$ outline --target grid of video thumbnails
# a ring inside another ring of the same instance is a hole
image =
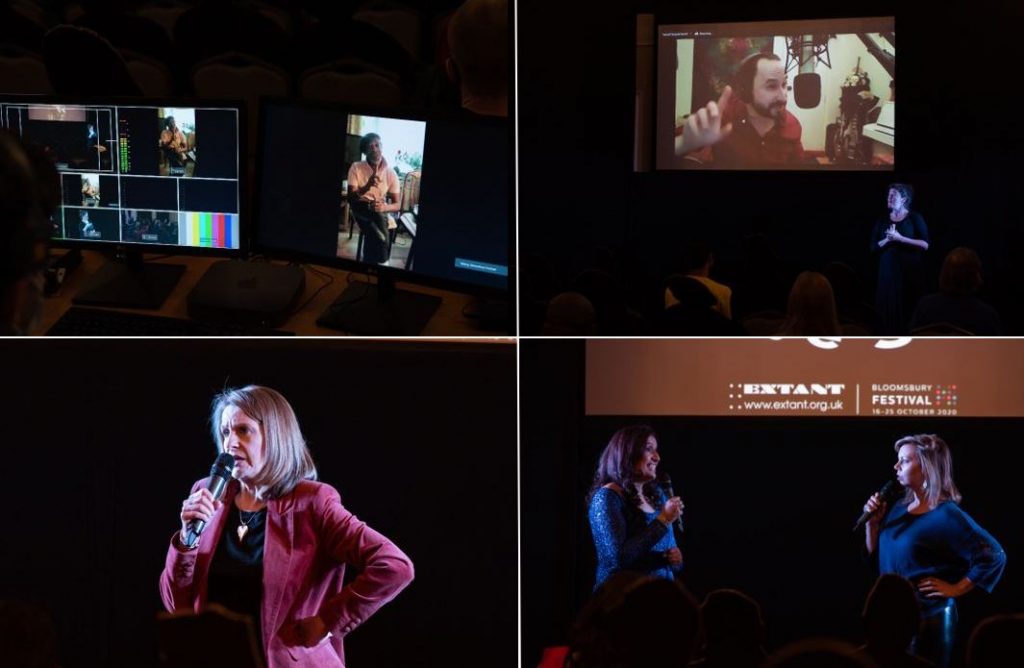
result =
[[[239,248],[239,202],[238,111],[232,108],[172,108],[148,106],[3,104],[2,115],[4,126],[40,147],[54,160],[61,177],[62,205],[52,220],[54,239],[235,249]]]

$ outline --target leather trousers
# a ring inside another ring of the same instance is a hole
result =
[[[923,619],[919,633],[913,644],[913,652],[921,657],[933,662],[937,668],[949,668],[951,664],[953,646],[955,642],[958,620],[958,613],[955,599],[950,598],[939,611]]]

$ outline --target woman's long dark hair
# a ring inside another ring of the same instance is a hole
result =
[[[657,436],[652,427],[644,423],[621,428],[612,436],[599,458],[592,485],[587,497],[588,504],[597,490],[609,483],[615,483],[622,488],[629,506],[639,508],[642,504],[642,500],[634,484],[636,480],[635,464],[641,460],[648,438]],[[643,495],[653,507],[659,496],[659,488],[656,481],[651,480],[643,485]]]

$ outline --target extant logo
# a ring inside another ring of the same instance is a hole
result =
[[[846,384],[769,384],[762,383],[758,384],[741,384],[743,395],[840,395],[844,390]]]

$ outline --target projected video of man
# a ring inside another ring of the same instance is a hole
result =
[[[161,109],[159,113],[160,121],[160,131],[158,144],[160,152],[159,159],[159,175],[164,176],[192,177],[196,173],[196,132],[195,109]]]
[[[412,269],[412,246],[416,236],[420,180],[422,172],[425,122],[353,115],[349,117],[346,161],[349,165],[343,188],[342,214],[343,226],[338,239],[337,256],[382,265]],[[385,155],[394,155],[390,162]]]
[[[659,27],[659,62],[657,154],[658,168],[751,169],[892,169],[894,165],[895,123],[895,36],[892,19],[855,19],[843,20],[677,26]]]

